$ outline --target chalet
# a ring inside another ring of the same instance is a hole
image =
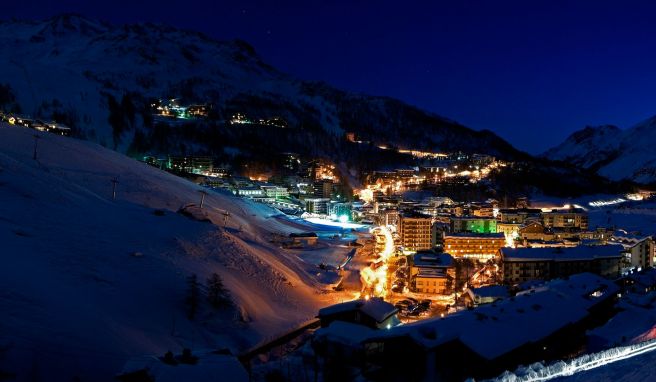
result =
[[[388,329],[399,324],[397,313],[398,310],[391,304],[378,297],[367,299],[358,299],[330,306],[319,310],[318,317],[321,323],[322,328],[327,327],[336,321],[344,322],[361,325],[373,329]]]
[[[525,240],[552,240],[554,235],[552,231],[548,229],[540,222],[534,221],[519,227],[518,233],[519,237]]]
[[[475,306],[485,304],[493,303],[501,299],[510,297],[508,287],[499,285],[490,285],[477,288],[468,288],[465,293],[463,297],[468,300],[470,307],[471,305]]]
[[[313,246],[317,244],[318,239],[318,235],[313,232],[306,232],[302,233],[293,233],[289,234],[289,237],[292,241],[292,245],[298,245]]]

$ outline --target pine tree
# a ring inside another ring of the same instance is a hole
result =
[[[212,273],[212,275],[208,278],[207,283],[207,298],[211,305],[216,308],[229,305],[231,302],[229,291],[225,287],[221,278],[217,273]]]
[[[187,278],[187,282],[188,288],[186,300],[187,309],[187,314],[189,319],[194,319],[198,306],[200,292],[196,274],[193,274]]]

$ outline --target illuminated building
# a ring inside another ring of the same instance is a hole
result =
[[[492,206],[491,205],[479,204],[472,204],[469,208],[469,212],[471,216],[480,217],[494,217],[494,210]]]
[[[196,105],[189,105],[186,109],[186,115],[189,117],[207,117],[210,108],[209,105],[203,104],[198,104]]]
[[[264,192],[260,187],[256,186],[246,186],[244,187],[239,187],[235,188],[234,193],[239,196],[250,198],[260,198],[265,196]]]
[[[322,328],[327,327],[336,321],[344,322],[361,325],[374,329],[387,329],[396,326],[400,323],[397,316],[398,309],[391,304],[378,297],[374,297],[367,300],[363,299],[349,301],[320,309],[318,315]]]
[[[497,232],[502,233],[507,236],[514,237],[518,237],[521,224],[517,223],[499,223],[501,222],[497,223]]]
[[[419,251],[412,257],[413,261],[411,268],[411,278],[414,282],[416,292],[422,293],[445,294],[451,293],[455,276],[455,268],[452,256],[447,253],[437,253],[433,251]]]
[[[506,242],[504,233],[451,233],[444,236],[444,250],[449,253],[455,258],[472,258],[484,261],[495,258],[498,254],[499,249],[505,246]]]
[[[313,195],[317,198],[330,198],[332,193],[333,185],[333,181],[325,179],[323,180],[318,180],[313,183]]]
[[[552,240],[554,236],[553,232],[545,227],[544,225],[539,222],[534,221],[520,227],[518,233],[521,238],[525,240]]]
[[[503,279],[506,284],[515,284],[532,280],[547,280],[565,277],[579,273],[589,272],[602,276],[612,278],[618,277],[620,273],[623,247],[619,245],[598,245],[596,246],[584,246],[557,248],[501,248],[498,253],[502,260]]]
[[[327,198],[308,198],[304,200],[305,206],[305,210],[309,213],[324,215],[328,215],[328,206],[331,200]]]
[[[486,233],[497,233],[497,222],[495,218],[489,217],[476,217],[467,216],[463,217],[451,217],[451,224],[452,232],[456,233],[461,232]]]
[[[399,222],[398,226],[401,239],[401,244],[406,251],[415,251],[432,249],[434,241],[432,237],[433,232],[432,227],[432,218],[423,214],[413,213],[404,213],[399,215]]]
[[[213,169],[213,161],[212,157],[206,156],[170,156],[168,159],[168,163],[167,167],[171,170],[197,174],[206,173],[211,173]]]
[[[276,199],[281,198],[285,198],[289,196],[289,192],[287,188],[285,187],[278,186],[272,185],[265,185],[261,186],[262,191],[263,189],[264,194],[267,198],[271,198]]]
[[[577,208],[572,208],[565,210],[553,210],[549,212],[543,212],[542,215],[543,223],[546,227],[555,228],[559,228],[569,230],[588,230],[588,215],[583,209]]]
[[[343,217],[347,217],[351,221],[351,213],[352,207],[351,203],[345,203],[341,202],[331,201],[328,206],[328,215],[335,218],[340,219]]]
[[[499,222],[506,223],[515,223],[524,224],[527,220],[532,219],[539,219],[542,211],[539,209],[533,209],[524,208],[520,209],[500,209],[498,212],[497,218]]]
[[[446,176],[447,170],[447,166],[432,166],[428,167],[420,167],[419,174],[426,179],[427,183],[432,184],[439,183],[441,179],[442,179]]]
[[[625,260],[625,265],[634,268],[643,268],[652,267],[654,264],[654,242],[651,236],[633,236],[619,231],[614,233],[613,234],[611,240],[613,242],[622,244],[624,248]]]
[[[282,164],[283,168],[292,172],[298,172],[300,169],[301,161],[299,155],[295,153],[281,153]]]

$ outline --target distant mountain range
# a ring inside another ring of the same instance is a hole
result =
[[[614,126],[607,125],[595,127],[587,127],[570,135],[563,143],[545,152],[542,157],[554,160],[563,161],[589,169],[612,180],[630,180],[641,183],[656,183],[656,123],[656,116],[639,123],[628,129],[624,130]]]
[[[54,119],[71,127],[76,135],[133,156],[149,154],[188,154],[211,155],[219,160],[264,163],[280,152],[294,152],[310,157],[329,158],[354,177],[363,171],[417,163],[408,156],[377,148],[382,146],[443,152],[457,152],[489,154],[502,159],[524,163],[529,176],[509,174],[508,181],[539,189],[554,188],[566,193],[569,189],[567,184],[545,185],[546,174],[558,179],[572,179],[579,194],[597,188],[605,180],[591,178],[589,170],[582,172],[568,164],[551,163],[524,153],[490,131],[476,131],[451,120],[388,97],[364,95],[340,90],[322,82],[300,80],[278,70],[262,61],[251,46],[242,41],[218,41],[200,33],[154,24],[113,25],[70,14],[39,21],[0,21],[0,109],[12,110],[41,119]],[[172,124],[164,123],[152,114],[153,101],[177,98],[186,104],[208,104],[212,118],[197,120],[179,120]],[[258,127],[228,123],[238,113],[255,120],[284,119],[285,129],[262,126]]]
[[[9,84],[23,113],[45,116],[64,115],[82,136],[126,152],[136,132],[144,127],[137,99],[180,97],[189,102],[212,103],[216,117],[225,119],[238,112],[262,118],[281,115],[292,127],[321,134],[319,141],[329,140],[328,148],[333,152],[346,132],[354,132],[360,139],[378,144],[396,144],[405,148],[486,153],[508,159],[523,158],[527,156],[490,131],[475,131],[458,123],[391,98],[350,93],[336,89],[324,83],[303,81],[281,72],[262,61],[251,46],[242,41],[218,41],[202,34],[161,25],[143,24],[117,26],[91,20],[75,15],[63,15],[43,21],[5,21],[0,24],[0,83]],[[119,132],[113,131],[110,120],[111,96],[118,102],[128,93],[138,109]]]

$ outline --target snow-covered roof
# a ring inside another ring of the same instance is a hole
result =
[[[413,260],[414,266],[419,267],[438,267],[440,268],[453,266],[453,258],[450,254],[446,253],[439,253],[432,251],[420,251],[413,255]]]
[[[424,348],[432,348],[457,339],[473,351],[487,359],[494,359],[528,343],[538,341],[571,324],[578,322],[588,315],[588,309],[618,291],[617,287],[611,282],[593,274],[587,273],[565,280],[559,280],[545,285],[553,285],[538,292],[526,293],[512,298],[500,300],[496,303],[482,306],[472,310],[463,311],[443,318],[434,318],[393,328],[370,339],[379,340],[401,336],[408,336]],[[594,298],[588,295],[603,286],[605,292]]]
[[[621,256],[622,245],[607,244],[609,245],[587,246],[565,247],[523,248],[501,248],[501,255],[504,261],[510,262],[515,261],[564,261],[587,260],[592,260],[598,258],[612,258]]]
[[[651,286],[656,285],[656,269],[650,268],[639,272],[628,275],[627,278],[632,280],[637,283],[643,286]]]
[[[447,276],[442,270],[427,268],[421,268],[416,276],[416,277],[421,278],[446,278]]]
[[[505,238],[504,233],[478,233],[464,232],[460,232],[458,233],[450,233],[445,235],[445,237],[470,238]]]
[[[485,298],[491,297],[495,297],[504,298],[509,296],[508,289],[506,286],[498,285],[492,285],[488,286],[484,286],[477,288],[471,288],[469,289],[473,295]]]
[[[172,365],[162,362],[159,358],[150,356],[135,358],[127,361],[119,375],[125,375],[143,370],[147,370],[148,374],[158,382],[197,381],[197,382],[222,380],[240,382],[249,380],[248,374],[236,357],[228,355],[214,354],[210,352],[200,353],[194,352],[193,356],[198,357],[196,364],[188,364],[180,363]]]
[[[368,327],[362,325],[341,321],[334,321],[327,327],[318,329],[315,333],[315,337],[318,341],[324,338],[330,338],[330,341],[342,343],[348,345],[357,346],[362,342],[371,337],[374,336],[377,331]]]
[[[323,317],[350,311],[357,310],[366,315],[372,318],[378,322],[382,322],[390,316],[396,313],[397,309],[391,304],[385,301],[381,298],[374,297],[367,300],[363,299],[354,300],[334,305],[320,309],[318,316]]]

